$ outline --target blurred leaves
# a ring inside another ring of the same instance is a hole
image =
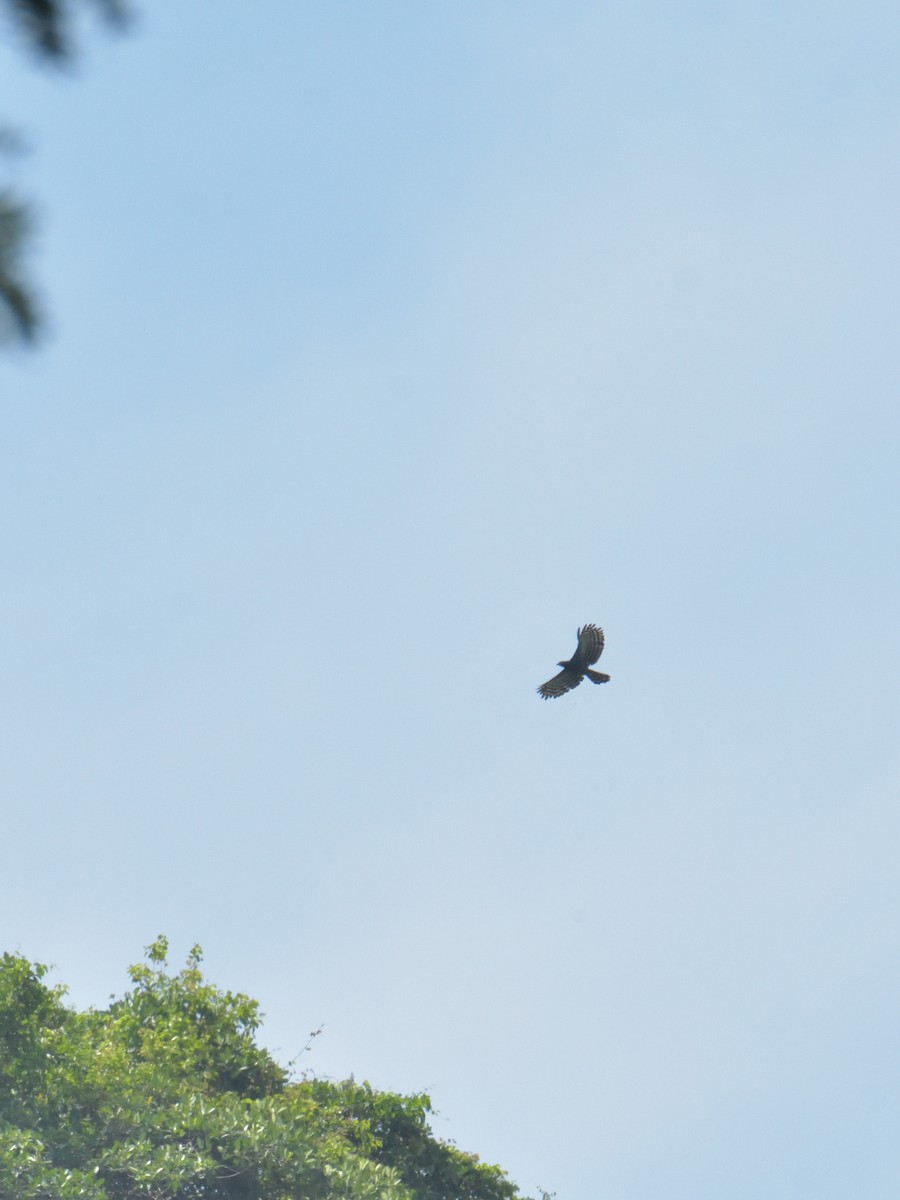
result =
[[[39,329],[40,317],[33,290],[23,271],[22,262],[29,245],[33,224],[28,206],[4,189],[0,194],[0,341],[33,342]],[[68,60],[73,52],[72,24],[76,5],[70,0],[0,0],[8,16],[24,42],[39,58],[58,64]],[[109,23],[121,26],[128,20],[129,10],[126,0],[92,0],[93,5]],[[21,150],[21,140],[16,130],[4,126],[0,131],[0,154],[8,155]]]
[[[42,57],[58,61],[67,58],[72,52],[71,27],[74,7],[70,0],[5,0],[12,21],[28,45]],[[125,0],[91,0],[94,7],[98,9],[107,20],[118,25],[124,25],[130,12]]]
[[[0,313],[0,339],[7,340],[18,337],[26,341],[32,341],[37,331],[38,319],[34,297],[21,272],[21,259],[31,224],[28,210],[8,192],[1,192],[0,197],[0,299],[3,303]]]

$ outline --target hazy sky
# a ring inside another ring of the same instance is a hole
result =
[[[105,1004],[157,933],[169,934],[174,966],[200,941],[211,979],[262,1001],[265,1043],[285,1062],[324,1024],[302,1066],[434,1097],[435,1131],[565,1200],[895,1200],[900,1188],[900,849],[898,464],[900,367],[900,9],[895,2],[396,3],[154,0],[125,38],[84,19],[77,67],[61,74],[32,64],[6,29],[0,52],[2,118],[20,125],[34,151],[4,171],[40,208],[34,266],[50,321],[43,349],[0,360],[3,652],[0,777],[5,812],[0,946],[55,965],[75,1004]],[[589,620],[606,628],[608,684],[545,703],[534,694]]]

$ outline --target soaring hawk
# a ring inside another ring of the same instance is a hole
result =
[[[538,692],[544,699],[562,696],[579,685],[585,676],[595,684],[604,683],[610,680],[609,675],[589,669],[591,665],[598,661],[604,647],[603,629],[591,624],[578,629],[578,641],[576,651],[570,660],[565,660],[557,663],[564,670],[538,688]]]

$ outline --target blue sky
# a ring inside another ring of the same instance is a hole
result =
[[[304,1064],[318,1073],[433,1095],[436,1133],[503,1165],[527,1193],[545,1186],[562,1200],[893,1199],[900,1186],[900,877],[898,434],[900,10],[886,3],[368,4],[218,3],[214,8],[156,0],[123,38],[82,22],[79,64],[63,76],[30,64],[7,35],[0,46],[4,119],[21,125],[34,150],[6,173],[39,203],[38,276],[50,320],[44,348],[0,360],[4,668],[0,762],[7,850],[0,892],[2,946],[54,964],[76,1004],[104,1004],[157,932],[169,934],[175,965],[200,941],[211,979],[262,1001],[265,1040],[285,1062],[324,1024]],[[606,628],[608,684],[543,704],[534,693],[587,620]]]

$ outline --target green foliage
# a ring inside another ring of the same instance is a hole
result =
[[[187,1075],[195,1089],[201,1081],[210,1092],[227,1091],[253,1098],[271,1094],[283,1087],[286,1075],[263,1050],[255,1046],[254,1035],[260,1023],[257,1003],[243,994],[222,993],[204,981],[200,970],[201,950],[196,946],[191,950],[186,967],[172,978],[165,971],[167,942],[161,937],[147,949],[148,965],[133,966],[128,972],[136,988],[108,1011],[117,1025],[119,1039],[141,1061],[164,1069],[171,1081]]]
[[[513,1200],[519,1194],[501,1170],[434,1138],[428,1128],[429,1098],[381,1093],[355,1082],[289,1081],[287,1074],[254,1040],[259,1024],[258,1004],[244,995],[220,991],[203,979],[198,946],[177,975],[166,971],[167,942],[161,937],[148,948],[147,962],[130,968],[133,989],[102,1011],[75,1012],[64,1004],[64,989],[45,985],[46,967],[6,953],[0,961],[0,1200]]]
[[[393,1168],[417,1200],[512,1200],[519,1193],[500,1168],[481,1163],[477,1156],[464,1153],[453,1145],[434,1139],[428,1127],[427,1119],[432,1110],[430,1098],[424,1094],[408,1097],[374,1091],[368,1084],[357,1084],[353,1080],[336,1083],[308,1080],[294,1086],[297,1092],[311,1097],[322,1107],[339,1115],[355,1145],[379,1163]]]

